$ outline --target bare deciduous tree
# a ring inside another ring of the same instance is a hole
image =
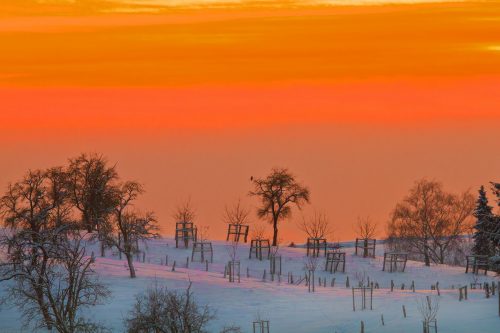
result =
[[[0,200],[0,213],[4,220],[5,225],[10,228],[14,236],[18,231],[23,231],[25,235],[33,238],[29,241],[34,244],[38,243],[38,236],[41,232],[52,229],[54,220],[50,218],[57,206],[57,201],[50,198],[57,196],[51,192],[51,186],[46,172],[39,170],[32,171],[30,170],[21,181],[9,185],[5,194]],[[31,279],[27,282],[32,282],[31,286],[48,328],[51,329],[51,323],[48,312],[46,302],[41,285],[42,276],[38,276],[39,281]],[[43,271],[46,266],[49,259],[47,254],[31,257],[30,265],[38,268]],[[9,252],[14,244],[9,240],[6,244]]]
[[[307,271],[308,275],[308,288],[309,292],[315,292],[315,272],[319,266],[320,262],[320,261],[319,257],[315,256],[308,256],[304,258],[304,270]]]
[[[249,215],[250,211],[241,205],[241,200],[239,200],[232,206],[225,206],[224,214],[223,218],[224,222],[228,224],[239,225],[245,225],[250,223]]]
[[[214,312],[207,306],[200,306],[193,297],[191,289],[191,282],[184,293],[173,291],[169,291],[164,285],[163,287],[156,283],[144,293],[136,296],[136,302],[133,308],[130,312],[129,317],[125,319],[125,324],[129,333],[202,333],[207,332],[206,327],[207,323],[215,318]]]
[[[102,155],[92,154],[83,154],[75,158],[69,160],[68,174],[69,188],[71,199],[74,205],[81,213],[82,223],[89,233],[99,227],[98,222],[102,221],[110,214],[111,214],[116,203],[113,183],[117,180],[118,176],[114,166],[109,167],[107,161]]]
[[[299,229],[306,233],[309,238],[325,238],[332,233],[332,229],[328,218],[326,214],[315,211],[313,215],[308,218],[302,217],[302,221],[298,225]]]
[[[256,224],[253,228],[251,232],[251,237],[252,239],[261,240],[265,239],[266,231],[266,226],[262,224]]]
[[[270,218],[270,222],[273,226],[273,238],[272,245],[276,245],[278,240],[278,224],[281,219],[288,218],[291,214],[291,204],[295,204],[300,210],[301,204],[309,202],[310,194],[309,189],[303,186],[296,181],[295,176],[290,173],[287,169],[273,169],[271,173],[265,178],[251,179],[254,186],[254,190],[248,193],[252,196],[258,196],[261,200],[262,206],[258,210],[258,216],[261,218]]]
[[[114,192],[118,195],[116,201],[118,203],[114,210],[113,214],[110,221],[110,228],[106,234],[106,242],[114,247],[126,256],[131,278],[136,278],[135,269],[133,263],[133,255],[138,251],[137,244],[138,242],[158,237],[158,230],[156,218],[152,212],[147,212],[142,214],[132,210],[133,203],[139,195],[144,192],[143,188],[139,183],[132,181],[127,181],[119,186],[119,189]]]
[[[7,227],[30,230],[34,232],[38,232],[51,227],[51,223],[50,215],[57,205],[59,201],[51,200],[51,189],[48,177],[46,172],[39,170],[30,170],[21,181],[9,185],[5,194],[0,200],[0,212]]]
[[[190,198],[189,198],[182,203],[176,206],[176,207],[172,215],[173,219],[174,217],[175,222],[184,222],[193,223],[196,218],[196,212],[193,206]]]
[[[416,182],[410,192],[395,208],[388,226],[389,245],[394,248],[405,250],[411,254],[423,256],[425,264],[429,266],[431,261],[443,264],[448,253],[460,239],[461,235],[465,233],[470,229],[471,217],[474,210],[475,202],[474,198],[468,191],[457,195],[445,192],[439,182],[423,179]]]
[[[430,322],[436,320],[437,315],[439,308],[439,298],[437,297],[426,296],[417,300],[417,308],[423,320],[424,324],[424,333],[430,333],[428,325]]]
[[[210,234],[210,226],[208,225],[202,225],[197,227],[197,235],[198,241],[204,242],[209,240]]]
[[[356,232],[359,238],[364,239],[371,239],[375,237],[377,228],[377,223],[372,220],[369,216],[365,216],[367,217],[358,217],[355,229],[356,227]]]
[[[68,188],[68,181],[69,177],[68,174],[63,167],[52,167],[46,171],[46,175],[49,185],[48,197],[54,207],[50,215],[51,225],[57,227],[68,224],[73,222],[72,217],[72,212],[74,207],[70,199],[70,192]]]
[[[6,239],[2,243],[8,242],[11,250],[7,257],[7,261],[2,263],[0,272],[1,280],[10,280],[14,282],[7,287],[9,292],[7,297],[20,309],[26,326],[32,324],[36,328],[56,329],[59,333],[93,332],[104,331],[104,328],[83,317],[82,310],[88,307],[98,304],[109,295],[109,291],[100,283],[93,269],[93,261],[88,255],[82,243],[84,236],[77,232],[72,232],[66,226],[35,232],[28,230],[21,230]]]

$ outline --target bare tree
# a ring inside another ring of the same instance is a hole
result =
[[[281,219],[288,218],[291,214],[291,204],[295,204],[300,210],[302,203],[309,203],[310,194],[309,189],[301,185],[296,181],[295,176],[290,173],[287,169],[273,169],[271,173],[265,178],[251,179],[254,186],[254,190],[248,193],[252,196],[258,196],[261,200],[262,206],[258,210],[258,216],[261,218],[270,218],[270,222],[273,226],[273,238],[272,245],[276,245],[278,240],[278,224]]]
[[[228,224],[239,225],[245,225],[250,223],[249,215],[250,211],[241,205],[241,200],[239,200],[232,206],[225,206],[224,214],[223,218],[224,222]]]
[[[429,326],[429,322],[436,320],[437,315],[439,308],[439,298],[437,297],[426,296],[417,300],[417,308],[423,320],[424,324],[424,328],[423,333],[430,333]]]
[[[394,248],[403,249],[411,254],[423,256],[425,264],[429,266],[431,261],[443,264],[448,253],[460,239],[461,235],[467,232],[470,227],[471,217],[474,210],[475,202],[474,198],[468,191],[457,195],[445,192],[439,182],[423,179],[416,182],[410,192],[395,208],[388,226],[389,245]]]
[[[262,224],[256,224],[253,228],[251,233],[252,239],[261,240],[265,239],[266,231],[266,226]]]
[[[11,228],[16,228],[29,230],[36,232],[52,227],[50,216],[53,210],[57,207],[58,201],[50,199],[52,195],[49,180],[46,172],[41,170],[30,170],[22,180],[13,184],[9,184],[6,192],[0,200],[0,212],[6,225]]]
[[[184,222],[193,223],[196,218],[196,212],[193,206],[190,198],[189,198],[182,203],[176,206],[176,207],[172,215],[172,216],[175,220],[175,222]]]
[[[68,182],[69,176],[63,167],[52,167],[45,172],[48,183],[48,198],[54,208],[51,212],[50,216],[51,224],[56,227],[73,223],[73,209],[74,207],[71,201],[69,188],[68,187]]]
[[[202,307],[196,301],[191,290],[191,282],[185,292],[169,291],[164,285],[163,287],[156,283],[144,293],[136,296],[136,303],[125,320],[125,324],[129,333],[200,333],[208,332],[205,327],[211,320],[215,318],[214,312],[206,305]]]
[[[358,217],[357,219],[356,228],[356,232],[359,238],[364,239],[371,239],[375,237],[377,228],[377,223],[372,220],[369,216],[365,216],[367,217]]]
[[[319,257],[313,256],[308,256],[304,258],[304,270],[307,271],[308,277],[308,291],[311,292],[315,292],[315,272],[317,269],[320,263],[320,261]]]
[[[126,256],[131,278],[136,278],[135,269],[133,263],[133,256],[138,250],[137,246],[138,242],[158,237],[158,228],[156,218],[152,212],[147,212],[142,214],[132,210],[131,208],[138,196],[144,192],[142,185],[133,181],[127,181],[119,186],[116,192],[117,196],[116,202],[118,203],[114,210],[108,231],[105,235],[107,243],[115,247]]]
[[[0,280],[13,280],[13,283],[8,285],[8,298],[20,309],[26,326],[32,324],[36,328],[56,329],[59,333],[94,332],[104,331],[103,327],[90,321],[82,316],[82,309],[98,304],[109,295],[109,291],[100,283],[93,269],[93,262],[86,252],[83,242],[84,236],[72,231],[66,226],[35,232],[28,230],[21,230],[6,239],[4,237],[2,244],[8,242],[12,250],[7,256],[7,260],[0,265]]]
[[[68,176],[68,181],[71,198],[74,205],[81,213],[82,223],[89,233],[99,227],[98,222],[103,221],[108,215],[112,213],[116,197],[113,184],[118,178],[115,166],[108,166],[107,160],[101,155],[93,154],[83,154],[75,158],[69,159]]]
[[[299,229],[306,233],[309,238],[325,238],[332,233],[332,229],[328,218],[326,214],[315,211],[313,215],[308,218],[302,217],[302,221],[298,225]]]
[[[210,234],[210,226],[208,225],[202,225],[197,228],[197,235],[198,241],[204,242],[209,240]]]
[[[14,235],[20,231],[25,232],[24,235],[32,237],[30,241],[35,244],[38,243],[38,236],[40,232],[51,229],[54,225],[54,220],[50,217],[56,209],[58,202],[57,200],[51,199],[57,195],[50,192],[52,189],[46,172],[39,170],[30,170],[21,181],[9,185],[7,190],[0,200],[0,213],[4,220],[5,225],[10,228]],[[41,285],[43,278],[41,274],[36,280],[32,279],[27,281],[32,283],[31,287],[41,310],[48,328],[51,329],[51,321],[49,317],[48,309]],[[30,264],[40,269],[42,274],[46,266],[49,259],[46,253],[43,255],[32,255]],[[14,243],[10,242],[6,242],[9,253]]]

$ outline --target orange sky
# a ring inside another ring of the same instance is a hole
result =
[[[122,1],[62,1],[6,0],[0,4],[0,170],[0,186],[20,177],[26,169],[63,163],[66,158],[87,150],[101,152],[117,163],[123,176],[144,182],[148,192],[140,204],[156,211],[167,234],[171,231],[170,213],[176,203],[190,195],[199,209],[199,223],[212,225],[212,237],[222,237],[220,218],[224,205],[241,197],[251,208],[257,203],[247,197],[250,176],[264,176],[272,166],[288,166],[312,191],[312,204],[303,214],[315,209],[326,211],[335,226],[337,239],[353,238],[352,226],[357,216],[371,215],[383,225],[396,201],[402,197],[415,179],[425,176],[440,179],[452,190],[473,189],[499,177],[500,71],[500,2],[470,2],[425,4],[333,6],[320,2],[281,1],[229,3],[176,2],[176,6],[161,6],[159,1],[137,1],[136,6]],[[285,223],[283,238],[300,240],[294,220]]]

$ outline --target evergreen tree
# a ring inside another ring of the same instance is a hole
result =
[[[476,255],[486,255],[490,256],[495,254],[495,248],[492,237],[493,218],[492,207],[488,205],[488,200],[483,186],[481,186],[479,190],[479,196],[476,202],[476,207],[473,215],[476,219],[476,223],[474,227],[475,231],[473,236],[474,244],[472,251]]]
[[[497,254],[500,253],[500,215],[497,215],[493,214],[491,222],[491,233],[490,238],[494,247],[494,249]],[[492,188],[497,197],[497,203],[500,207],[500,183],[493,183],[492,181],[493,188]]]

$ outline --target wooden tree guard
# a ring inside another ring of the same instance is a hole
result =
[[[488,255],[470,255],[466,256],[466,269],[465,273],[469,273],[469,267],[473,269],[472,270],[473,274],[479,274],[479,270],[482,269],[484,270],[484,275],[486,275],[489,267],[488,259]]]
[[[265,258],[269,260],[270,254],[270,244],[269,240],[265,239],[255,239],[251,240],[251,245],[249,253],[249,259],[251,259],[253,255],[260,260],[262,260],[263,256],[263,252],[264,252]]]
[[[359,293],[361,300],[361,310],[365,310],[367,307],[367,302],[369,299],[369,304],[370,310],[373,310],[372,304],[373,298],[373,287],[352,287],[353,312],[354,311],[356,311],[355,300],[355,294],[359,292]],[[369,298],[368,300],[367,294],[369,294]]]
[[[227,237],[226,241],[233,240],[231,241],[239,242],[242,236],[244,241],[246,244],[249,231],[249,226],[247,225],[233,224],[229,224],[228,226]]]
[[[313,257],[319,257],[320,252],[321,250],[323,251],[325,256],[326,256],[327,250],[327,243],[326,239],[322,238],[308,238],[307,241],[307,256],[311,255],[310,254],[310,252]]]
[[[327,254],[326,258],[325,271],[329,271],[330,273],[334,273],[341,270],[339,270],[339,265],[342,264],[341,269],[342,272],[345,272],[345,257],[346,253],[344,252],[329,251]]]
[[[240,261],[232,260],[233,261],[229,261],[227,267],[227,271],[229,279],[229,282],[236,282],[240,283]]]
[[[254,321],[253,324],[253,333],[270,333],[269,325],[269,321],[261,320],[257,321]]]
[[[355,249],[355,255],[358,255],[358,249],[362,251],[363,257],[370,257],[375,258],[376,239],[362,239],[356,238]]]
[[[206,242],[200,241],[202,242],[195,241],[193,244],[192,254],[191,259],[192,262],[197,261],[201,262],[205,262],[205,260],[209,260],[206,258],[210,258],[210,262],[213,263],[213,252],[212,243],[210,242]],[[197,255],[196,257],[195,259],[195,255]]]
[[[438,332],[437,327],[437,320],[435,319],[431,320],[424,320],[423,323],[423,333],[429,333],[433,332],[436,333]],[[432,331],[430,330],[433,329]]]
[[[282,269],[282,265],[281,256],[271,255],[270,258],[270,274],[274,275],[275,274],[281,275]]]
[[[384,254],[383,267],[382,271],[386,271],[386,265],[390,266],[389,267],[389,272],[404,272],[405,270],[408,257],[408,254],[403,252],[385,252]]]
[[[194,242],[196,242],[197,238],[197,229],[192,222],[177,222],[176,224],[175,239],[176,244],[176,248],[178,248],[179,244],[179,240],[184,242],[184,246],[186,249],[189,245],[190,240]]]
[[[459,287],[459,301],[462,301],[463,299],[467,300],[468,296],[467,290],[467,286],[462,286],[464,287]]]

